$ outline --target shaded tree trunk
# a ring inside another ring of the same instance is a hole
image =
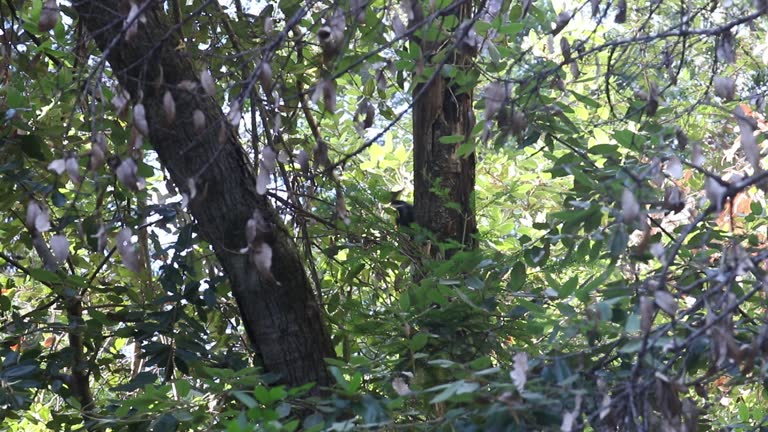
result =
[[[200,69],[183,50],[179,50],[180,43],[167,18],[157,6],[152,6],[145,14],[147,23],[140,23],[138,33],[127,43],[122,32],[126,13],[120,0],[81,0],[72,2],[83,23],[105,56],[121,85],[131,93],[134,102],[141,98],[146,109],[150,132],[149,138],[162,163],[179,189],[187,190],[188,181],[193,178],[199,195],[189,202],[189,210],[196,220],[199,233],[211,244],[229,279],[247,332],[267,371],[280,375],[283,383],[294,386],[314,381],[323,386],[331,382],[323,358],[334,356],[334,350],[295,245],[269,201],[255,192],[255,176],[248,159],[215,100],[201,92],[180,89],[177,84],[186,80],[197,82]],[[263,277],[240,250],[246,246],[245,225],[256,210],[268,223],[275,223],[277,239],[273,247],[272,271],[279,285]],[[165,120],[162,99],[166,90],[171,91],[176,103],[176,121],[169,126]],[[192,117],[197,108],[205,114],[207,129],[200,133],[195,132]],[[220,143],[219,134],[222,127],[227,128],[224,142]]]
[[[457,156],[457,150],[464,142],[453,144],[440,144],[440,138],[453,135],[469,137],[474,126],[472,111],[472,91],[461,93],[438,70],[437,76],[427,83],[416,86],[413,96],[420,95],[415,102],[413,110],[414,166],[414,204],[417,223],[435,234],[440,241],[456,241],[458,246],[475,247],[476,222],[473,195],[475,180],[475,153],[462,157]],[[453,67],[464,69],[471,65],[469,58],[456,51],[451,63]],[[471,14],[472,1],[467,1],[457,7],[455,14],[460,22]],[[445,258],[449,258],[458,248],[452,248],[445,251]],[[422,52],[430,52],[429,47],[422,47]],[[433,247],[432,254],[438,253]],[[432,48],[440,45],[432,43]]]

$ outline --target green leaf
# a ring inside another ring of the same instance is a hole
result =
[[[154,432],[174,432],[177,430],[179,423],[177,419],[173,415],[169,414],[163,414],[151,424],[150,430]]]
[[[410,310],[411,304],[410,296],[408,292],[406,291],[405,291],[400,294],[399,300],[399,304],[400,308],[402,311],[406,311]]]
[[[450,135],[448,136],[444,136],[440,137],[438,141],[442,144],[456,144],[464,142],[467,138],[463,135]]]
[[[261,403],[265,405],[270,404],[273,400],[268,389],[263,386],[256,386],[253,393],[255,398]]]
[[[350,386],[349,383],[343,375],[340,369],[335,366],[330,366],[329,369],[332,375],[333,375],[340,387],[346,391],[349,391]]]
[[[434,397],[430,401],[431,405],[432,404],[443,402],[447,400],[456,395],[474,392],[481,386],[477,383],[473,382],[468,382],[461,380],[451,384],[450,386]]]
[[[29,364],[25,365],[14,365],[7,368],[3,370],[0,374],[5,381],[11,381],[23,378],[36,373],[39,371],[39,366],[35,364]]]
[[[411,337],[410,344],[410,349],[415,352],[421,350],[427,344],[429,337],[427,333],[419,332]]]
[[[176,380],[175,383],[176,390],[177,394],[181,397],[186,397],[189,393],[191,389],[191,385],[189,381],[185,380]]]
[[[570,93],[580,102],[586,105],[591,108],[596,109],[601,107],[601,104],[593,99],[581,94],[571,90]]]
[[[475,149],[475,144],[472,142],[468,142],[459,146],[457,150],[456,151],[456,157],[462,158],[474,153]]]
[[[571,296],[578,286],[578,276],[573,276],[560,287],[559,292],[561,298],[567,298]]]
[[[158,377],[154,373],[148,372],[141,372],[128,382],[128,383],[111,388],[113,391],[122,392],[129,392],[141,389],[150,384],[155,383]]]
[[[243,391],[233,391],[230,393],[244,405],[249,408],[253,408],[259,405],[258,404],[257,401],[249,394]]]
[[[40,282],[49,283],[58,282],[62,282],[61,276],[55,273],[45,270],[41,268],[33,268],[29,270],[29,276]]]
[[[46,161],[51,158],[50,152],[41,137],[37,135],[21,135],[19,138],[22,151],[28,156],[39,161]]]

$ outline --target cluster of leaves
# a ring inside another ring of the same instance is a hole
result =
[[[205,197],[192,177],[177,196],[152,152],[144,104],[114,85],[114,73],[77,27],[74,10],[53,0],[8,1],[0,7],[4,31],[0,38],[0,205],[1,412],[5,429],[71,429],[80,424],[107,429],[345,430],[377,428],[481,430],[692,430],[725,426],[744,431],[765,426],[764,392],[767,372],[765,170],[762,163],[766,77],[764,3],[680,2],[552,4],[496,1],[477,2],[472,19],[460,23],[450,12],[462,2],[282,2],[254,5],[208,1],[163,1],[187,50],[199,63],[199,79],[167,92],[162,105],[167,123],[178,121],[175,94],[180,91],[215,97],[248,143],[244,145],[258,170],[257,191],[273,199],[301,247],[340,358],[327,361],[338,386],[321,396],[306,396],[311,387],[287,389],[252,364],[226,277],[186,211],[189,201]],[[443,145],[458,145],[458,158],[475,152],[479,159],[475,197],[480,246],[442,261],[429,259],[423,244],[431,235],[418,229],[395,231],[385,204],[392,189],[411,189],[409,119],[417,86],[439,76],[449,79],[455,92],[473,92],[478,123],[469,136],[444,137]],[[268,276],[273,252],[262,237],[267,230],[255,214],[242,250]],[[153,2],[128,2],[121,14],[127,41],[143,28]],[[200,111],[191,121],[196,133],[218,128]],[[453,49],[473,56],[467,68],[449,63]],[[424,41],[442,41],[434,52],[423,52]]]

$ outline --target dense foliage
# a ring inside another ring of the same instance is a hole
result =
[[[5,0],[0,5],[0,330],[0,414],[3,430],[361,430],[381,428],[385,430],[757,430],[768,426],[768,341],[765,195],[768,175],[763,165],[768,53],[765,1],[607,2],[472,0],[391,1],[383,0],[298,1],[126,0],[121,10],[102,10],[121,26],[126,44],[161,15],[197,67],[197,81],[150,83],[166,92],[162,112],[168,125],[179,120],[176,95],[182,91],[217,101],[258,175],[255,188],[272,202],[294,240],[323,312],[337,357],[326,359],[335,387],[318,389],[313,383],[291,388],[265,368],[249,344],[227,275],[189,210],[190,202],[206,202],[206,189],[193,178],[174,186],[154,150],[149,133],[141,96],[128,94],[75,10],[77,1]],[[470,134],[441,137],[458,157],[477,156],[474,202],[478,228],[474,247],[463,248],[416,226],[395,227],[391,192],[412,198],[412,109],[424,86],[440,75],[456,94],[472,94],[475,126]],[[271,250],[252,235],[241,243],[265,278],[271,278]],[[202,114],[189,120],[190,136],[228,131]],[[456,10],[469,1],[473,15],[459,19]],[[457,51],[471,59],[466,66],[452,61]]]

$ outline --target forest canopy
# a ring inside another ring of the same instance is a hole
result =
[[[768,44],[767,1],[497,0],[0,0],[0,419],[2,430],[227,430],[693,431],[718,430],[750,431],[768,429],[768,287],[765,150]]]

